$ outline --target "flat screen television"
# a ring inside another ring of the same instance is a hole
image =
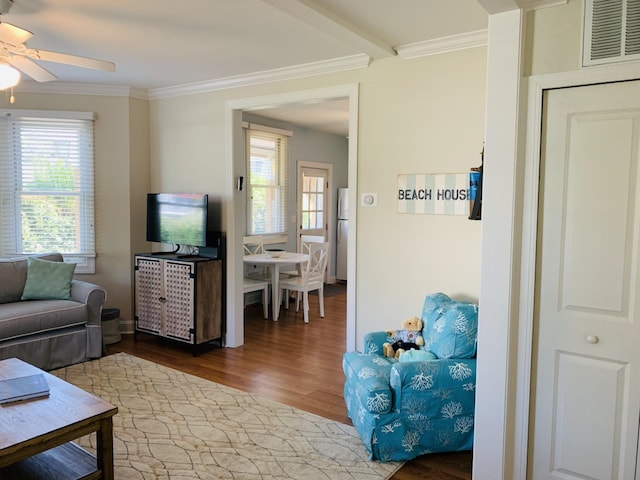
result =
[[[205,247],[207,242],[208,194],[182,193],[147,193],[147,241],[170,244],[190,246]]]

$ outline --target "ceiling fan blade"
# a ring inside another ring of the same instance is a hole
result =
[[[35,56],[29,55],[35,58],[42,60],[72,65],[85,68],[89,68],[111,72],[115,72],[115,64],[111,62],[84,57],[42,50],[37,50],[33,49]]]
[[[0,25],[0,41],[9,44],[13,46],[18,46],[24,43],[34,35],[28,31],[10,24],[2,22]]]
[[[28,58],[19,56],[10,56],[8,60],[10,64],[26,74],[30,77],[39,82],[46,82],[55,80],[57,77],[47,70],[34,62]]]

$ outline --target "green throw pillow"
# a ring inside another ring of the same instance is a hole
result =
[[[30,257],[28,259],[27,278],[21,300],[43,300],[58,299],[65,300],[71,298],[71,283],[76,264],[44,260],[36,258]]]

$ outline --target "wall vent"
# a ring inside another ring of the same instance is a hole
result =
[[[583,66],[587,66],[627,61],[640,59],[640,0],[585,0],[585,16],[583,50]]]

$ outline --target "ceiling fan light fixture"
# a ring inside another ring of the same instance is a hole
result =
[[[0,62],[0,90],[4,90],[16,86],[19,82],[21,78],[20,72],[18,70],[4,62]]]

